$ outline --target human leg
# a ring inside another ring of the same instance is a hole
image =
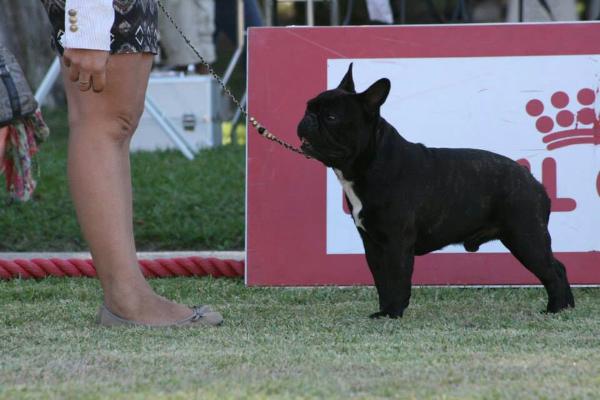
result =
[[[129,144],[143,110],[145,92],[152,63],[152,55],[137,53],[111,56],[107,65],[106,86],[102,92],[81,91],[77,83],[68,79],[69,70],[63,67],[69,111],[69,124],[70,128],[68,166],[69,186],[83,234],[89,245],[104,293],[106,306],[121,317],[145,323],[162,323],[179,320],[191,314],[191,310],[187,307],[168,301],[154,293],[140,272],[133,238],[131,185],[129,159]]]

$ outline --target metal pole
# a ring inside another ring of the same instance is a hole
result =
[[[191,150],[188,146],[186,142],[182,139],[176,129],[168,119],[162,113],[149,95],[146,95],[145,102],[145,109],[154,117],[157,122],[166,133],[174,144],[175,144],[187,159],[192,160],[194,159],[194,155]]]
[[[224,84],[227,84],[233,73],[234,69],[243,53],[246,43],[245,31],[246,31],[245,27],[244,0],[237,0],[237,14],[238,36],[238,46],[223,77]],[[231,138],[231,143],[234,144],[237,142],[236,137],[235,126],[236,121],[232,123]],[[243,67],[246,68],[246,60],[243,60]],[[265,5],[267,6],[269,1],[265,1]],[[234,115],[234,119],[240,117]]]
[[[331,0],[330,3],[331,10],[330,13],[330,22],[331,26],[335,26],[339,25],[339,7],[338,0]]]
[[[264,0],[264,11],[265,21],[267,26],[272,26],[273,24],[272,9],[272,2],[275,0]]]
[[[346,7],[347,5],[347,7],[345,16],[342,22],[342,25],[349,25],[351,21],[352,13],[354,5],[354,0],[348,0]]]
[[[34,96],[39,105],[42,106],[44,103],[47,96],[52,88],[58,77],[60,73],[60,64],[59,57],[56,57],[53,61],[50,67],[46,73],[43,79]]]
[[[237,0],[236,4],[237,8],[237,47],[229,63],[223,76],[223,82],[227,84],[236,66],[243,51],[245,44],[245,26],[244,9],[244,5],[243,0]]]
[[[314,26],[314,0],[307,0],[306,4],[307,24],[309,26]]]
[[[406,22],[406,0],[399,0],[399,5],[400,11],[399,9],[400,18],[400,22],[401,24],[405,24]]]
[[[519,4],[519,13],[518,18],[519,22],[523,22],[523,0],[518,0]]]
[[[226,70],[223,76],[223,81],[226,86],[228,82],[243,51],[243,47],[238,47],[234,53]]]
[[[470,22],[470,17],[466,0],[460,0],[461,10],[461,14],[462,22]]]
[[[237,36],[238,40],[238,48],[244,46],[245,21],[244,16],[244,0],[237,0],[237,22],[238,32]]]
[[[271,0],[271,8],[272,24],[270,25],[277,26],[278,24],[278,4],[277,6],[278,0]]]
[[[600,19],[600,0],[589,0],[587,15],[588,20],[596,20]]]

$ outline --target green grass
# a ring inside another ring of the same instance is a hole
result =
[[[131,160],[134,195],[134,225],[138,250],[197,250],[242,249],[244,245],[244,147],[230,145],[201,152],[194,161],[189,161],[176,151],[145,152],[132,154]],[[85,250],[86,246],[81,236],[68,190],[66,175],[67,134],[66,115],[64,110],[46,111],[45,116],[52,131],[49,140],[40,147],[38,185],[33,202],[8,205],[8,198],[4,186],[0,184],[0,251],[72,251]]]
[[[93,316],[101,298],[96,279],[56,279],[0,282],[0,398],[125,399],[328,398],[541,399],[568,398],[597,398],[600,388],[600,290],[594,289],[575,289],[577,308],[557,315],[542,314],[546,299],[542,289],[469,289],[415,288],[411,305],[403,320],[369,320],[366,316],[375,309],[376,299],[373,288],[328,288],[306,289],[245,288],[240,280],[176,278],[150,281],[156,291],[187,304],[210,303],[222,312],[227,320],[222,328],[153,330],[141,328],[104,329],[93,325]]]

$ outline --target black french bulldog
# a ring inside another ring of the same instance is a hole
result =
[[[498,238],[524,266],[541,280],[548,294],[547,312],[554,313],[574,305],[574,300],[563,264],[552,256],[550,235],[547,228],[551,204],[543,186],[523,167],[509,158],[487,151],[472,149],[431,148],[405,140],[394,128],[380,116],[380,108],[390,92],[390,81],[384,78],[379,80],[362,93],[356,93],[352,75],[352,63],[338,88],[324,92],[308,102],[305,115],[299,124],[297,132],[304,152],[334,170],[341,183],[355,223],[364,245],[367,261],[379,295],[379,312],[372,314],[372,318],[387,316],[394,318],[401,317],[409,304],[414,256],[429,253],[448,245],[462,243],[467,251],[476,252],[481,244]]]

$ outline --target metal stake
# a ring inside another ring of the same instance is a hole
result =
[[[56,57],[47,71],[43,79],[34,96],[40,107],[45,103],[46,98],[60,74],[60,62],[59,57]]]

